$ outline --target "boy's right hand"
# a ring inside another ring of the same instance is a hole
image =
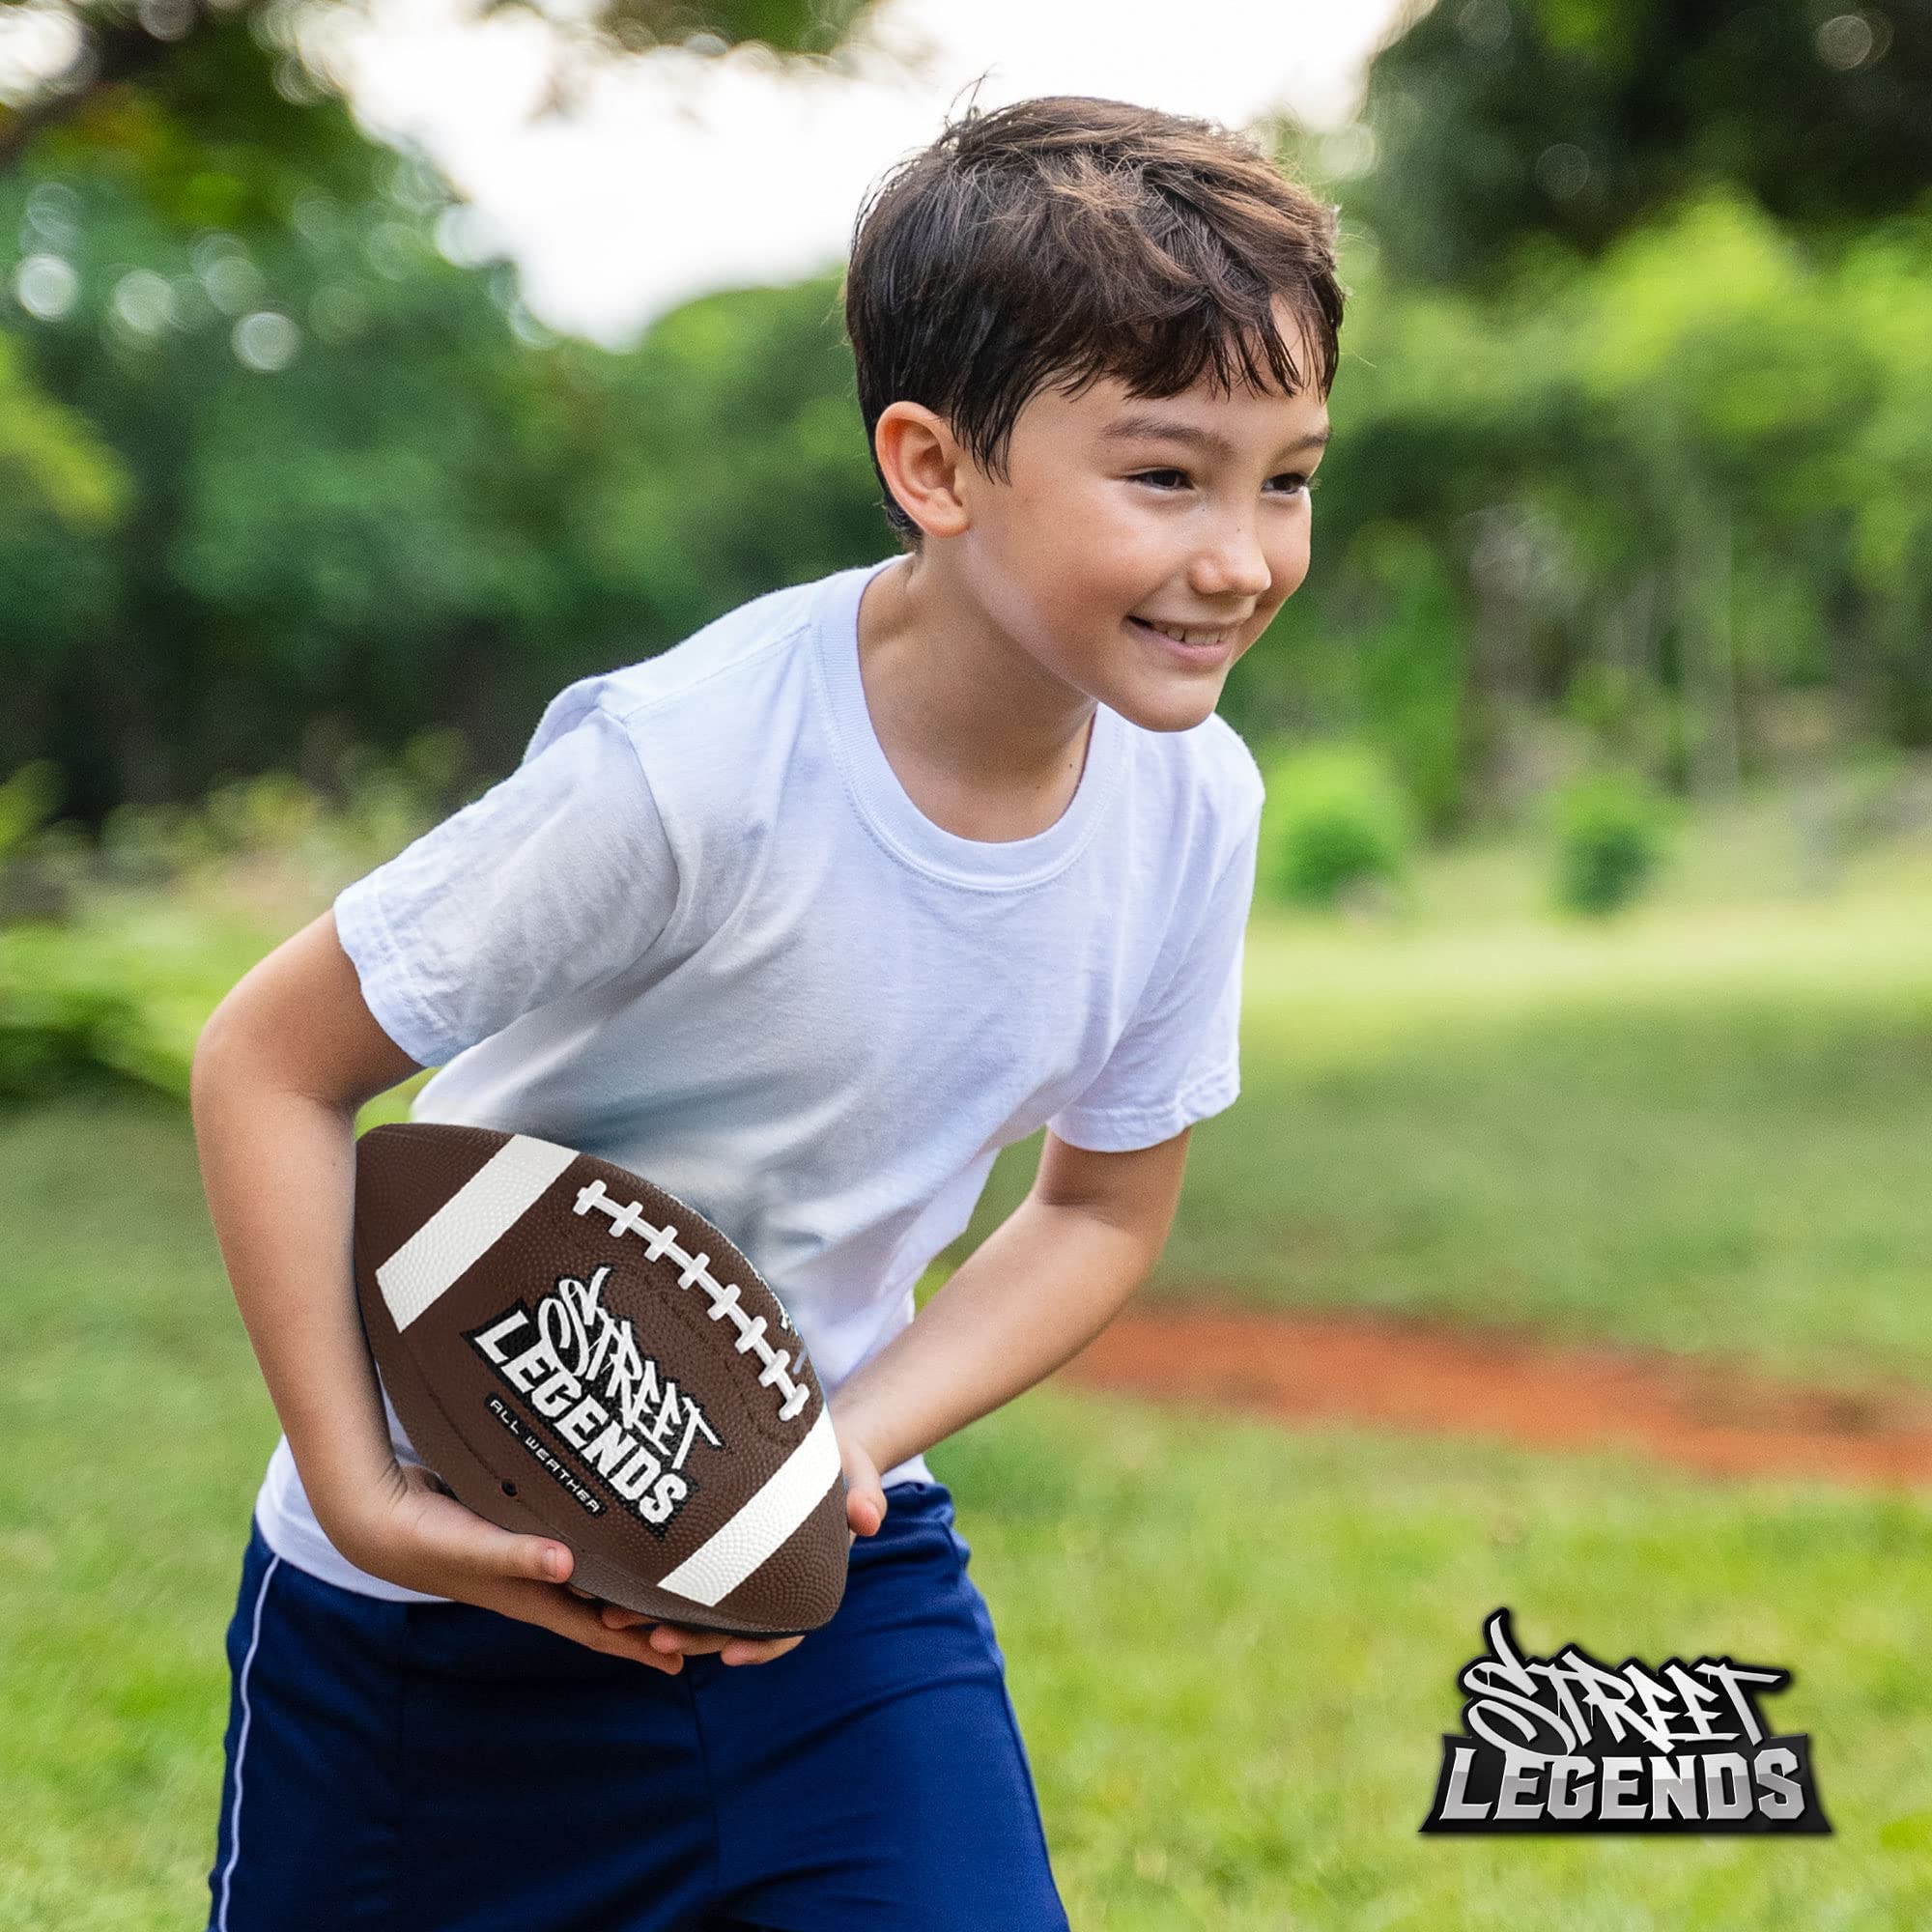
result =
[[[484,1607],[541,1626],[596,1650],[679,1674],[684,1656],[651,1649],[648,1641],[654,1623],[614,1631],[602,1621],[601,1605],[565,1587],[574,1561],[567,1546],[557,1539],[513,1533],[486,1520],[459,1502],[426,1467],[392,1462],[387,1479],[359,1500],[346,1522],[338,1511],[325,1527],[338,1550],[355,1566],[394,1584]],[[546,1568],[553,1556],[561,1568]]]

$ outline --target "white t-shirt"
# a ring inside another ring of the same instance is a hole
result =
[[[1243,939],[1254,877],[1263,781],[1245,743],[1217,714],[1185,732],[1151,733],[1098,705],[1077,793],[1057,823],[1030,838],[985,843],[939,828],[910,800],[876,740],[860,675],[856,618],[862,587],[891,557],[752,599],[654,658],[568,685],[548,705],[517,771],[338,895],[334,918],[370,1010],[404,1052],[438,1070],[417,1093],[411,1117],[525,1132],[618,1162],[688,1201],[727,1234],[782,1297],[828,1395],[914,1318],[914,1284],[967,1224],[997,1152],[1046,1124],[1071,1145],[1109,1151],[1152,1146],[1235,1100]],[[264,1539],[289,1561],[345,1586],[394,1600],[428,1601],[349,1565],[315,1522],[284,1436],[257,1501]],[[932,1479],[917,1454],[883,1479]],[[420,1461],[388,1406],[397,1455]]]

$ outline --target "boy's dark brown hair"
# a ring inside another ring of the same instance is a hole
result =
[[[912,400],[941,415],[982,469],[1004,481],[1011,429],[1026,402],[1051,383],[1076,395],[1099,376],[1114,376],[1137,398],[1178,395],[1211,365],[1215,385],[1230,389],[1236,365],[1258,387],[1257,346],[1277,387],[1299,394],[1309,380],[1276,328],[1271,303],[1284,297],[1321,357],[1315,378],[1324,397],[1334,383],[1345,295],[1336,270],[1337,211],[1287,177],[1253,139],[1213,123],[1096,97],[1054,96],[1025,99],[989,112],[974,107],[877,184],[859,211],[843,289],[846,329],[856,360],[858,397],[886,515],[906,549],[918,550],[923,534],[896,502],[879,469],[873,436],[879,416],[894,400]]]

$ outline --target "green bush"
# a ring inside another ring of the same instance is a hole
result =
[[[1564,910],[1604,917],[1632,902],[1651,880],[1663,859],[1670,817],[1665,802],[1648,783],[1627,773],[1606,770],[1573,781],[1555,797],[1554,820],[1557,851],[1555,899]]]
[[[1394,882],[1404,874],[1415,837],[1412,808],[1382,758],[1365,746],[1341,743],[1294,750],[1281,756],[1270,768],[1260,867],[1262,889],[1267,896],[1306,905],[1332,906],[1350,890],[1371,881]]]
[[[464,801],[455,796],[466,751],[460,732],[435,728],[416,735],[396,754],[356,746],[339,761],[340,804],[290,773],[273,770],[222,781],[193,808],[125,803],[107,814],[98,853],[70,820],[40,824],[51,793],[48,768],[28,766],[0,787],[0,1104],[57,1095],[86,1082],[136,1082],[185,1099],[194,1043],[216,1000],[273,942],[327,905],[340,886],[388,858]]]
[[[49,1098],[87,1084],[142,1078],[143,1024],[136,996],[92,976],[76,949],[63,944],[54,928],[16,927],[0,939],[0,1104]]]
[[[21,847],[51,818],[62,786],[59,766],[51,759],[37,759],[22,765],[0,784],[0,860]]]

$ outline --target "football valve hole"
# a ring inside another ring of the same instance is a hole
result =
[[[501,1485],[503,1493],[512,1497],[516,1496],[517,1489],[514,1482],[506,1480]]]

